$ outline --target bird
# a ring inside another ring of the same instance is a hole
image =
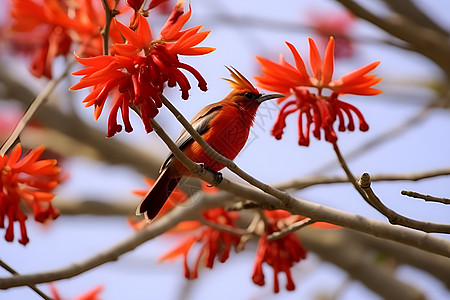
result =
[[[223,100],[207,105],[196,114],[190,122],[193,127],[211,147],[223,156],[231,160],[235,158],[245,145],[251,128],[254,122],[257,110],[261,103],[268,100],[285,97],[281,94],[274,94],[262,95],[239,71],[232,67],[226,67],[230,73],[232,79],[224,78],[229,83],[232,90]],[[171,153],[162,165],[157,179],[152,187],[139,204],[136,210],[137,215],[143,214],[149,222],[155,219],[172,192],[184,176],[195,176]],[[175,143],[182,152],[193,161],[200,164],[208,170],[217,174],[220,181],[221,175],[219,171],[226,166],[212,159],[184,128],[180,133]]]

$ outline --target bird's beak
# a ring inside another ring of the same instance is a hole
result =
[[[265,101],[277,98],[281,98],[286,96],[282,94],[269,94],[267,95],[262,95],[258,98],[255,100],[259,103],[261,103]]]

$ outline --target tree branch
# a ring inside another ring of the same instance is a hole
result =
[[[429,195],[425,195],[417,192],[402,190],[401,193],[403,195],[409,196],[410,197],[423,199],[423,200],[432,202],[436,202],[444,204],[450,204],[450,199],[447,198],[437,197]]]
[[[30,288],[45,300],[53,300],[52,298],[48,296],[34,285],[28,284],[26,285]],[[17,276],[21,275],[2,260],[0,258],[0,266],[13,275]]]
[[[224,179],[220,185],[220,187],[257,202],[269,204],[278,209],[286,209],[294,214],[310,216],[312,219],[319,220],[335,224],[382,238],[391,240],[444,256],[450,257],[450,241],[421,232],[388,224],[346,212],[298,199],[290,202],[288,210],[284,203],[273,197],[254,188],[235,183]],[[196,216],[200,210],[213,207],[222,207],[230,203],[230,193],[220,192],[216,194],[203,195],[190,207],[177,207],[130,237],[112,247],[78,263],[59,269],[33,274],[17,276],[9,278],[0,278],[0,289],[4,289],[29,284],[35,284],[73,277],[108,262],[117,260],[121,255],[134,249],[143,243],[163,233],[181,221],[190,220]],[[202,173],[203,178],[211,181],[213,176],[209,177]]]
[[[275,185],[276,188],[284,190],[290,189],[294,189],[299,190],[312,186],[322,184],[348,183],[349,181],[348,177],[344,176],[311,176],[311,177],[300,179],[296,179]],[[444,168],[446,169],[431,170],[422,172],[399,174],[378,174],[371,176],[371,182],[384,181],[417,181],[430,178],[442,176],[446,176],[450,175],[450,168]]]
[[[109,52],[109,32],[112,19],[119,13],[116,9],[112,9],[109,7],[108,0],[101,0],[105,13],[105,25],[101,32],[103,44],[103,54],[108,56]]]
[[[3,144],[0,150],[0,155],[2,156],[6,154],[6,153],[18,138],[20,134],[33,116],[40,105],[44,103],[56,87],[67,75],[67,74],[74,62],[73,60],[72,62],[68,63],[65,69],[62,74],[58,77],[49,81],[45,87],[37,96],[30,105],[17,125],[14,130],[8,138]]]
[[[419,230],[430,233],[430,232],[441,233],[450,233],[450,225],[440,224],[428,222],[419,221],[405,217],[399,214],[385,206],[375,194],[371,187],[370,175],[368,173],[364,173],[361,177],[359,184],[362,189],[366,193],[368,200],[376,210],[382,214],[387,217],[390,223],[396,225],[400,225]]]
[[[450,62],[447,58],[450,51],[450,45],[444,41],[447,41],[447,35],[440,34],[439,32],[423,26],[405,18],[404,16],[397,14],[393,14],[388,17],[382,17],[378,16],[352,0],[336,0],[357,16],[372,23],[390,34],[408,43],[418,52],[435,62],[445,73],[448,80],[450,77]]]
[[[405,283],[396,278],[395,273],[381,266],[367,257],[367,248],[357,243],[346,235],[344,230],[322,230],[318,233],[318,229],[309,228],[299,232],[302,242],[306,248],[316,253],[323,259],[336,265],[344,270],[354,279],[359,281],[376,293],[382,298],[391,300],[398,299],[414,299],[421,300],[425,299],[423,294],[413,286]],[[314,237],[319,234],[325,237],[320,241]]]

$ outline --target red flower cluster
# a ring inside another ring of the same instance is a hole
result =
[[[14,238],[14,227],[13,222],[18,221],[20,225],[21,235],[19,242],[25,245],[29,240],[27,233],[25,224],[26,216],[21,210],[20,199],[33,211],[34,219],[39,222],[43,223],[46,219],[56,219],[59,215],[59,211],[52,207],[51,202],[54,196],[51,192],[60,182],[60,168],[56,165],[58,161],[49,159],[45,160],[38,160],[44,150],[43,146],[36,148],[22,158],[22,149],[19,143],[12,151],[10,156],[5,155],[0,157],[0,227],[5,229],[5,218],[8,218],[9,223],[6,230],[5,239],[11,242]]]
[[[11,15],[14,19],[12,26],[12,30],[23,35],[19,40],[16,36],[15,43],[19,46],[26,44],[34,43],[33,48],[34,53],[31,65],[31,72],[34,76],[52,78],[52,67],[54,59],[60,55],[65,55],[69,53],[74,43],[79,45],[78,52],[81,55],[88,56],[101,54],[102,48],[102,42],[100,30],[104,25],[105,19],[105,13],[100,3],[89,0],[57,1],[59,0],[12,0],[12,8]],[[115,38],[119,38],[118,32],[111,30],[116,33]],[[114,4],[115,0],[109,0],[110,4]],[[37,40],[39,44],[35,44]]]
[[[338,99],[340,95],[346,94],[363,95],[375,95],[382,92],[371,87],[382,80],[368,73],[377,67],[380,62],[374,62],[344,75],[332,81],[334,69],[334,40],[331,36],[322,61],[313,39],[309,39],[310,53],[310,62],[313,76],[309,76],[304,63],[296,48],[292,44],[285,42],[294,56],[296,67],[286,62],[281,55],[279,64],[261,57],[256,57],[262,67],[263,76],[254,76],[261,88],[285,94],[286,98],[280,98],[279,103],[284,101],[293,94],[296,98],[285,103],[278,114],[272,133],[277,139],[281,139],[286,123],[286,117],[298,110],[299,114],[298,122],[299,136],[299,145],[308,146],[310,141],[309,135],[313,122],[315,126],[312,132],[317,139],[321,139],[321,128],[324,132],[326,141],[333,143],[337,142],[337,136],[333,126],[336,120],[339,120],[338,131],[353,131],[355,127],[352,112],[358,117],[360,131],[367,131],[369,127],[360,111],[355,107]],[[329,89],[333,92],[329,97],[322,94],[323,89]],[[317,94],[309,92],[308,88],[317,88]],[[345,119],[344,114],[347,118],[347,126]]]
[[[228,259],[232,245],[237,246],[240,241],[240,237],[230,233],[217,230],[207,226],[202,226],[198,234],[188,237],[180,243],[181,244],[161,257],[159,260],[163,260],[174,259],[181,255],[184,257],[184,261],[185,277],[189,279],[194,279],[198,277],[198,269],[202,256],[204,259],[204,266],[211,269],[213,266],[215,257],[217,256],[218,260],[223,263]],[[234,223],[238,216],[238,212],[231,212],[227,211],[223,208],[217,208],[204,211],[202,215],[207,220],[221,226],[226,226],[235,227]],[[203,244],[198,254],[196,261],[192,270],[189,267],[187,260],[188,254],[192,247],[195,243],[199,243]],[[191,222],[186,223],[192,228]]]
[[[114,44],[111,51],[112,56],[99,56],[88,58],[77,58],[79,62],[87,67],[72,74],[85,76],[75,85],[71,89],[76,90],[92,86],[92,91],[83,101],[87,106],[95,106],[95,119],[99,117],[109,93],[113,93],[112,107],[109,117],[107,135],[109,137],[122,130],[122,126],[117,123],[117,115],[120,108],[126,132],[133,131],[129,118],[129,108],[134,109],[139,113],[147,131],[151,131],[150,119],[154,118],[162,104],[159,96],[163,91],[166,84],[170,87],[179,86],[182,92],[182,99],[188,99],[191,86],[187,78],[180,69],[190,72],[197,79],[200,90],[207,91],[206,82],[198,71],[191,66],[179,61],[178,55],[202,55],[211,52],[215,48],[203,47],[195,47],[208,36],[209,31],[199,32],[202,26],[198,26],[185,30],[181,30],[190,17],[191,9],[185,14],[183,1],[176,4],[170,16],[161,30],[159,38],[154,41],[147,19],[139,14],[132,19],[131,29],[123,25],[114,19],[113,23],[126,41]]]
[[[278,273],[283,272],[286,274],[287,283],[286,284],[286,289],[290,291],[295,289],[295,285],[293,281],[290,269],[293,265],[301,260],[306,258],[306,252],[299,239],[294,233],[290,233],[274,241],[268,241],[267,236],[282,229],[279,224],[283,224],[282,221],[289,217],[291,213],[281,210],[277,210],[273,211],[264,211],[268,221],[264,234],[260,237],[254,265],[252,279],[254,283],[261,286],[265,285],[265,277],[263,272],[262,265],[265,262],[273,268],[274,274],[274,292],[279,293],[279,286]],[[295,221],[303,217],[297,217]]]

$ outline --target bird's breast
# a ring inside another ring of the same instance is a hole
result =
[[[202,135],[203,139],[213,148],[222,155],[232,160],[235,158],[245,145],[249,135],[250,128],[252,124],[255,115],[231,105],[230,107],[224,107],[211,121],[206,131]],[[195,142],[184,152],[194,161],[204,163],[205,167],[211,170],[216,171],[221,170],[224,166],[214,160],[204,152],[204,150]]]

